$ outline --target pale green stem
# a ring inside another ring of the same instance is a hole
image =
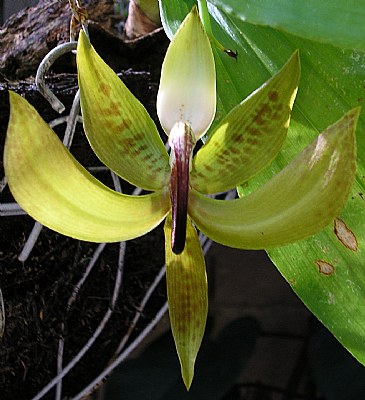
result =
[[[211,26],[209,13],[206,0],[198,0],[198,4],[199,14],[203,25],[206,32],[209,37],[215,41],[217,40],[214,38]]]
[[[237,58],[237,54],[235,51],[225,48],[215,37],[213,33],[211,24],[210,19],[210,17],[206,0],[198,0],[198,6],[200,18],[201,20],[205,30],[212,44],[214,44],[219,50],[224,52],[231,57],[236,59]]]

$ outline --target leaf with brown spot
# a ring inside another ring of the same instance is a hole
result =
[[[232,188],[252,178],[271,162],[280,150],[285,139],[289,124],[290,116],[297,90],[300,72],[299,53],[295,52],[289,60],[279,72],[246,99],[238,105],[222,120],[217,128],[213,131],[205,145],[199,150],[193,161],[193,166],[191,174],[191,183],[194,188],[203,193],[218,193]],[[241,154],[238,163],[234,157],[235,154]],[[207,169],[207,165],[211,165],[212,169]],[[281,112],[277,112],[280,107]]]
[[[83,32],[81,30],[77,52],[77,60],[81,107],[85,132],[94,151],[103,163],[124,179],[135,185],[148,190],[159,190],[168,183],[170,171],[167,153],[154,123],[143,106],[133,95],[110,67],[106,65],[91,45]]]
[[[337,237],[344,246],[351,250],[356,252],[358,248],[358,245],[356,237],[354,234],[341,219],[337,218],[334,221],[334,232]]]
[[[166,263],[167,290],[171,327],[181,366],[182,377],[186,387],[189,389],[194,375],[194,366],[204,333],[208,308],[207,281],[204,257],[196,230],[189,219],[187,223],[186,242],[184,251],[179,255],[174,254],[171,249],[171,213],[165,223],[165,241]]]
[[[317,266],[320,273],[324,275],[328,276],[333,274],[335,270],[333,265],[330,263],[326,261],[322,260],[316,260],[315,262]]]

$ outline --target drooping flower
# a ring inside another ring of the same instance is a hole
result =
[[[193,158],[194,143],[210,128],[216,110],[215,69],[212,49],[195,7],[184,21],[170,44],[163,65],[157,103],[158,115],[162,126],[168,136],[171,149],[169,157],[154,123],[144,108],[112,70],[103,62],[81,31],[77,52],[78,73],[84,129],[91,146],[101,161],[122,178],[137,186],[153,192],[142,196],[120,194],[106,187],[84,169],[62,144],[56,135],[29,104],[20,95],[10,92],[11,111],[4,154],[4,166],[10,188],[17,202],[34,218],[46,226],[66,235],[82,240],[104,242],[127,240],[146,234],[165,219],[165,242],[169,309],[171,324],[185,384],[188,389],[192,381],[195,361],[204,332],[208,303],[204,258],[195,227],[217,242],[242,249],[257,249],[280,245],[301,239],[318,231],[332,221],[345,202],[354,178],[355,166],[355,131],[359,110],[353,110],[327,129],[282,171],[258,190],[242,198],[229,201],[216,200],[205,196],[228,190],[250,179],[271,162],[280,150],[286,135],[299,80],[299,57],[297,51],[278,73],[233,109],[210,134],[208,140]]]

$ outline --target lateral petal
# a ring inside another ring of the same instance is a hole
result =
[[[58,138],[29,103],[17,94],[9,92],[11,109],[4,153],[4,166],[7,179],[14,198],[27,213],[46,226],[60,233],[83,240],[99,242],[108,242],[132,239],[148,232],[160,223],[170,208],[168,193],[161,191],[145,196],[131,196],[120,194],[106,187],[85,170],[73,157]]]
[[[198,351],[200,347],[205,328],[208,306],[208,296],[207,281],[204,257],[196,230],[192,225],[188,218],[185,248],[181,254],[177,255],[172,252],[171,243],[171,213],[166,220],[164,229],[165,235],[166,269],[168,303],[171,326],[174,339],[180,362],[182,377],[186,387],[189,389],[194,375],[194,366]]]
[[[197,190],[203,193],[216,193],[225,191],[243,183],[258,173],[273,160],[281,148],[286,136],[293,104],[297,91],[300,72],[299,52],[297,50],[279,72],[238,105],[224,118],[216,129],[212,132],[204,146],[198,151],[193,161],[191,175],[192,186]]]
[[[302,239],[319,231],[332,221],[345,203],[354,179],[356,166],[356,155],[355,132],[359,112],[358,108],[351,111],[333,125],[328,128],[283,170],[263,186],[246,197],[229,201],[221,201],[208,198],[194,190],[190,190],[189,207],[189,214],[199,229],[213,240],[229,246],[245,249],[258,249],[281,245]]]
[[[89,42],[85,34],[81,30],[77,52],[77,60],[81,107],[85,132],[92,148],[101,161],[122,178],[139,187],[150,190],[157,190],[168,184],[170,171],[167,153],[154,123],[142,104],[137,100],[115,73],[99,56]]]

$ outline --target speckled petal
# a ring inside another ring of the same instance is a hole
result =
[[[297,90],[300,72],[299,55],[296,51],[283,68],[273,77],[232,110],[221,122],[211,135],[206,143],[198,152],[193,161],[193,167],[191,173],[191,184],[197,190],[203,193],[218,193],[232,188],[243,183],[254,176],[273,160],[281,148],[285,139],[290,119],[290,115]]]
[[[202,232],[215,241],[233,247],[248,249],[259,249],[282,245],[302,239],[319,231],[332,222],[345,203],[354,180],[356,165],[356,152],[355,131],[359,112],[358,108],[351,111],[333,125],[328,128],[284,169],[263,186],[245,197],[229,201],[211,199],[193,190],[190,193],[188,212],[196,225]]]
[[[5,172],[12,194],[21,207],[32,217],[53,230],[78,239],[97,242],[110,242],[131,239],[142,235],[151,230],[161,222],[170,209],[168,190],[162,190],[152,194],[143,196],[129,196],[118,193],[108,188],[91,175],[81,166],[64,146],[57,136],[42,119],[36,111],[27,101],[17,94],[9,92],[11,109],[4,153],[4,164]]]
[[[173,253],[171,247],[171,216],[170,214],[165,223],[165,243],[166,261],[167,289],[170,320],[173,335],[181,366],[182,377],[186,387],[189,389],[193,379],[195,362],[202,340],[205,328],[208,306],[208,296],[207,281],[204,257],[196,230],[192,225],[189,218],[187,225],[186,243],[184,251],[179,255]]]
[[[78,78],[79,82],[81,106],[85,132],[92,148],[101,161],[122,178],[139,187],[150,190],[157,190],[168,184],[170,173],[167,153],[154,123],[143,106],[133,95],[110,67],[106,65],[91,45],[85,35],[81,30],[77,52]]]

